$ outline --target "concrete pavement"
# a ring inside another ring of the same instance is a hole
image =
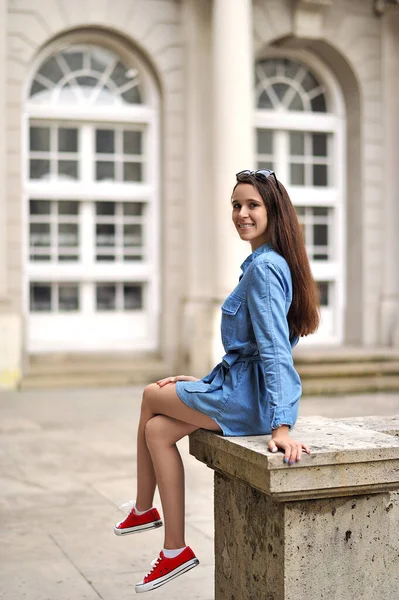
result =
[[[135,597],[134,584],[139,581],[162,546],[162,529],[123,538],[116,537],[112,530],[113,524],[122,517],[116,507],[133,497],[135,492],[135,434],[139,412],[140,388],[19,392],[0,392],[0,598],[8,600],[125,600]],[[188,445],[185,439],[180,445],[186,467],[186,485],[187,541],[194,549],[200,561],[200,566],[156,591],[150,596],[172,600],[213,600],[213,537],[212,472],[188,454]],[[348,416],[399,414],[399,394],[329,398],[303,398],[299,415]]]

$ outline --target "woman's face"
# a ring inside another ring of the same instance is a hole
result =
[[[245,183],[239,183],[235,189],[232,196],[232,219],[241,239],[250,243],[253,251],[266,242],[267,215],[267,211],[264,203],[258,191],[253,185]]]

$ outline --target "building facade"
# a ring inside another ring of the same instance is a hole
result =
[[[313,273],[320,287],[322,320],[319,331],[302,345],[399,348],[399,110],[399,8],[395,1],[349,0],[117,0],[0,0],[0,142],[2,159],[0,169],[0,386],[17,386],[31,357],[38,354],[123,353],[158,357],[168,369],[204,374],[220,355],[219,326],[221,301],[237,282],[240,264],[250,250],[238,240],[230,220],[229,200],[236,172],[246,168],[272,168],[289,190],[302,225]]]

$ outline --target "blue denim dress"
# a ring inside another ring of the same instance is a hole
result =
[[[241,266],[242,274],[238,284],[222,305],[221,335],[224,348],[226,353],[221,362],[204,378],[195,382],[177,381],[176,391],[181,400],[190,407],[207,415],[216,421],[225,436],[261,435],[267,434],[280,425],[285,424],[293,427],[297,419],[298,405],[302,390],[299,376],[294,367],[291,349],[299,342],[297,337],[290,339],[287,317],[292,298],[292,283],[290,269],[284,258],[266,244],[254,251]]]

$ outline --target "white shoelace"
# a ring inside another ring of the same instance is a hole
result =
[[[146,573],[145,577],[148,577],[159,563],[161,561],[161,557],[159,556],[150,563],[151,567],[150,571]]]
[[[119,506],[117,510],[120,510],[125,513],[130,514],[135,505],[135,501],[131,500],[130,501]]]

